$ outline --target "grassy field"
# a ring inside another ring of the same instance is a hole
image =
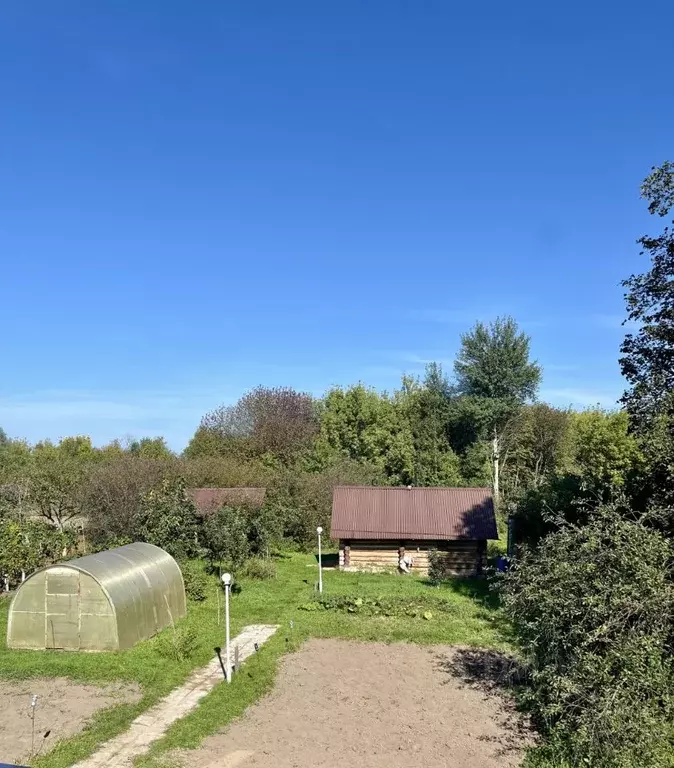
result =
[[[241,580],[241,591],[233,596],[231,608],[232,637],[250,623],[276,623],[282,629],[252,658],[229,686],[217,686],[191,715],[174,724],[163,739],[154,745],[149,755],[136,762],[144,768],[160,765],[163,753],[176,747],[196,747],[203,737],[222,727],[272,686],[279,657],[297,648],[308,637],[336,637],[393,642],[404,641],[426,644],[456,644],[505,649],[509,643],[508,628],[483,581],[458,580],[435,587],[423,579],[383,574],[358,574],[324,570],[324,597],[345,596],[350,598],[430,600],[442,607],[429,617],[366,615],[340,610],[304,610],[313,600],[317,569],[313,556],[295,554],[278,557],[278,578],[268,581]],[[128,651],[102,654],[8,651],[5,645],[8,600],[0,600],[0,679],[63,676],[82,682],[136,681],[143,687],[143,699],[136,705],[122,705],[100,712],[85,732],[63,743],[33,763],[36,768],[65,768],[91,753],[97,744],[124,730],[131,720],[183,681],[191,671],[213,659],[213,647],[224,644],[224,627],[217,625],[217,580],[213,578],[208,597],[203,603],[190,603],[185,623],[198,629],[198,642],[188,662],[163,656],[161,635]]]

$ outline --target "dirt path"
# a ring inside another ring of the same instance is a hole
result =
[[[428,768],[512,768],[521,762],[521,737],[514,725],[514,716],[497,695],[487,695],[448,671],[458,650],[448,647],[425,648],[406,644],[366,644],[328,640],[308,642],[301,651],[285,658],[274,690],[222,733],[208,738],[200,749],[172,754],[186,768],[325,768],[341,764],[379,768],[408,768],[412,765]]]
[[[113,684],[102,687],[79,684],[63,678],[49,679],[32,679],[14,682],[0,681],[0,700],[2,707],[0,718],[0,761],[20,762],[29,760],[32,746],[31,697],[37,695],[35,711],[35,750],[42,754],[53,748],[57,742],[81,731],[94,713],[109,706],[139,701],[141,695],[139,687],[134,684]]]

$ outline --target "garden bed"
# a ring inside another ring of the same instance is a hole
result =
[[[52,749],[56,743],[81,731],[96,712],[109,706],[137,702],[140,698],[139,685],[116,683],[104,686],[78,684],[64,678],[30,679],[18,681],[0,681],[0,700],[2,704],[2,718],[0,726],[0,761],[30,762],[32,751],[42,754]],[[34,744],[31,714],[31,698],[37,696],[34,719]]]
[[[366,765],[370,768],[407,768],[411,765],[444,768],[449,764],[469,768],[508,768],[519,765],[526,737],[509,701],[469,684],[453,670],[457,649],[445,646],[421,647],[410,644],[359,643],[334,640],[311,640],[297,653],[284,658],[274,690],[221,733],[207,738],[199,749],[174,751],[172,759],[186,768],[222,768],[321,768],[341,764]]]

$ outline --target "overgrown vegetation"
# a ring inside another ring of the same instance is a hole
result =
[[[506,613],[512,622],[531,668],[531,685],[525,697],[539,727],[548,738],[556,757],[566,760],[569,764],[613,767],[671,765],[670,739],[673,710],[671,624],[674,613],[674,594],[671,579],[672,550],[667,539],[641,522],[627,519],[624,507],[608,506],[593,511],[588,522],[578,527],[564,522],[560,530],[546,537],[538,549],[526,552],[505,577],[503,591]]]

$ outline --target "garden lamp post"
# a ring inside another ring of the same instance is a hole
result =
[[[317,527],[318,541],[318,558],[319,580],[319,586],[318,588],[320,594],[323,590],[322,567],[322,560],[321,539],[321,535],[324,529],[320,526]]]
[[[229,601],[231,582],[232,577],[230,573],[226,573],[222,575],[222,580],[225,590],[225,614],[226,648],[226,679],[229,684],[231,681],[231,667],[230,644],[230,626],[229,605]]]

